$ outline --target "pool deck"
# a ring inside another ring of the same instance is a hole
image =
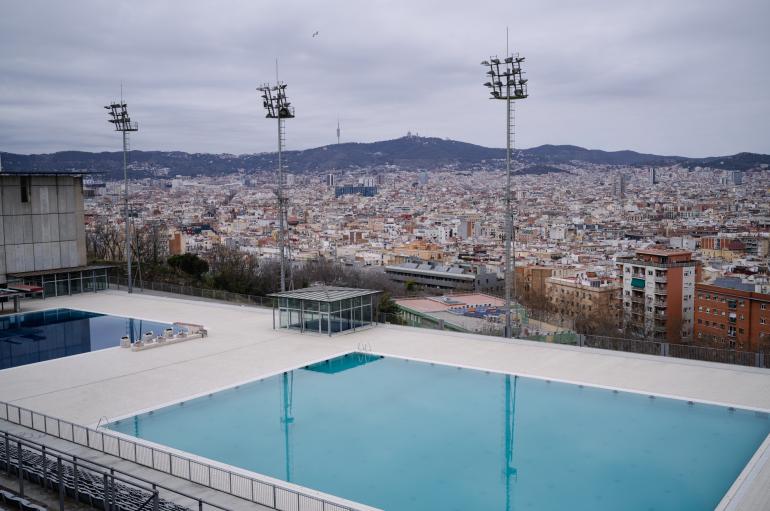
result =
[[[381,325],[366,330],[331,337],[272,330],[272,311],[251,307],[112,291],[24,302],[25,311],[65,307],[165,322],[179,321],[202,324],[209,330],[209,337],[140,352],[114,348],[0,371],[0,400],[85,425],[126,415],[240,383],[359,349],[394,356],[599,386],[770,411],[770,370],[522,341],[507,341],[469,334]],[[736,502],[726,509],[770,509],[770,463],[760,463]]]

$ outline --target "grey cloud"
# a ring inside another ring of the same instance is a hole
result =
[[[695,156],[743,151],[770,152],[768,94],[770,37],[763,24],[770,16],[770,5],[763,0],[618,2],[607,0],[529,2],[525,5],[486,0],[476,2],[344,1],[309,2],[253,1],[102,1],[50,2],[34,0],[4,4],[0,35],[0,151],[45,152],[67,149],[116,150],[118,138],[110,132],[101,106],[117,95],[122,78],[132,115],[141,125],[132,142],[134,148],[243,153],[273,150],[273,124],[265,121],[255,89],[262,81],[274,81],[276,55],[298,115],[287,127],[290,148],[304,148],[333,142],[337,116],[342,119],[344,140],[361,141],[398,137],[408,130],[492,146],[504,146],[502,105],[486,99],[480,59],[505,52],[505,25],[510,26],[511,48],[525,55],[532,96],[517,107],[520,146],[557,143]]]

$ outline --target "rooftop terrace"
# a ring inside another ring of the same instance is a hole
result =
[[[525,376],[634,391],[647,394],[770,411],[770,370],[516,340],[508,341],[477,335],[385,325],[351,334],[335,336],[305,335],[289,330],[273,330],[271,309],[108,291],[100,293],[25,302],[25,310],[66,307],[164,322],[176,321],[205,324],[210,336],[144,352],[113,348],[0,371],[0,400],[83,425],[91,425],[156,407],[361,349],[384,355],[516,374]],[[746,479],[730,509],[757,509],[759,505],[770,501],[770,463],[764,463],[770,452],[757,459],[755,471],[745,473]]]

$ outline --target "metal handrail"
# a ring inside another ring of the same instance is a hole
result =
[[[3,431],[5,457],[4,461],[6,471],[10,476],[13,466],[11,462],[12,444],[15,444],[17,455],[17,473],[19,480],[19,495],[24,497],[24,482],[25,472],[29,474],[35,470],[42,468],[43,485],[47,486],[49,482],[48,475],[48,462],[49,456],[56,458],[56,482],[58,486],[59,509],[64,509],[65,482],[64,471],[64,462],[69,463],[73,468],[75,474],[74,481],[74,488],[75,498],[80,500],[77,471],[81,469],[81,475],[85,472],[91,475],[97,474],[103,482],[103,502],[106,510],[110,508],[110,500],[115,503],[117,491],[116,482],[130,487],[148,492],[150,496],[136,511],[143,509],[148,503],[153,502],[153,509],[158,511],[160,502],[159,492],[156,485],[144,486],[115,473],[134,477],[102,465],[81,459],[59,450]],[[25,465],[22,446],[26,447],[27,451],[38,453],[42,456],[42,467],[29,467]],[[226,509],[217,506],[213,506],[219,509]]]
[[[159,448],[134,441],[118,435],[84,426],[5,402],[0,401],[0,419],[57,437],[176,477],[274,509],[285,511],[299,511],[310,508],[326,511],[371,511],[377,508],[360,504],[353,507],[268,481],[238,473]],[[176,493],[197,501],[201,500],[170,489]]]
[[[7,438],[12,437],[14,442],[19,443],[33,449],[38,449],[44,454],[50,454],[62,459],[64,459],[76,466],[83,466],[87,469],[102,475],[108,474],[111,479],[126,483],[150,492],[156,492],[160,489],[194,501],[201,510],[203,505],[226,511],[229,509],[218,505],[205,500],[179,491],[163,485],[109,466],[100,463],[76,456],[56,448],[37,442],[27,439],[6,431],[1,431],[3,437]],[[135,483],[131,480],[140,481],[142,484]]]

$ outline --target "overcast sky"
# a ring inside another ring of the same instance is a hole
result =
[[[106,1],[0,0],[0,151],[33,153],[67,150],[118,150],[119,135],[110,131],[103,106],[118,96],[122,79],[131,117],[140,123],[140,131],[131,137],[133,149],[249,153],[275,150],[275,122],[266,120],[255,86],[275,79],[275,57],[280,58],[280,79],[285,80],[298,117],[287,122],[287,148],[300,149],[334,143],[337,118],[341,118],[342,140],[359,142],[396,138],[410,131],[498,147],[505,146],[504,103],[488,100],[481,59],[505,53],[505,27],[510,26],[510,48],[526,57],[525,66],[531,97],[517,104],[517,147],[530,147],[546,143],[691,156],[723,155],[744,151],[770,152],[770,0],[538,0],[534,1],[382,0]]]

